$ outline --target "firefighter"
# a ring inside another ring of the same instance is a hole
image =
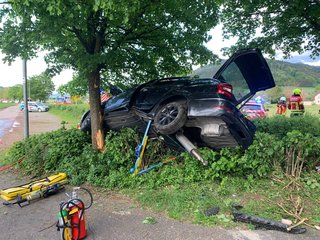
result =
[[[289,99],[288,103],[288,107],[291,111],[290,117],[297,116],[303,116],[305,110],[304,109],[303,100],[301,96],[301,90],[297,88],[298,89],[294,89],[293,94]]]
[[[284,97],[280,97],[280,98],[277,104],[277,109],[276,114],[281,115],[285,115],[287,107],[286,100],[286,98]]]

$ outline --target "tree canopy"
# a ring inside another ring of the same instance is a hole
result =
[[[8,88],[8,94],[7,98],[12,100],[16,100],[21,101],[23,98],[23,89],[21,84],[18,84],[14,86]]]
[[[224,34],[226,38],[233,36],[238,37],[238,41],[236,45],[229,50],[234,52],[234,48],[255,47],[263,48],[264,51],[274,55],[275,50],[282,50],[287,57],[294,51],[301,53],[306,51],[310,51],[312,56],[320,56],[320,4],[319,0],[266,0],[262,1],[240,0],[225,0],[221,18],[224,25]]]
[[[132,82],[142,82],[148,79],[171,75],[184,74],[191,69],[192,64],[203,64],[214,58],[213,54],[202,44],[210,40],[209,30],[217,24],[217,16],[218,8],[215,0],[201,0],[197,1],[181,0],[162,0],[158,1],[148,0],[125,0],[121,1],[113,0],[104,1],[100,0],[88,0],[84,1],[70,0],[59,1],[49,0],[12,0],[11,5],[3,8],[0,15],[2,30],[0,34],[0,47],[6,55],[6,61],[12,61],[18,56],[25,58],[32,58],[40,49],[48,52],[46,60],[49,65],[50,73],[54,74],[65,68],[72,68],[78,72],[80,79],[87,79],[91,114],[92,134],[92,142],[96,148],[102,149],[104,145],[103,139],[99,92],[102,72],[108,80],[119,80]]]
[[[54,90],[55,89],[54,84],[51,78],[47,74],[43,73],[42,74],[34,76],[32,76],[29,80],[30,95],[29,97],[34,100],[38,100],[43,101],[47,100],[49,96]]]
[[[215,1],[191,1],[184,0],[172,1],[168,0],[156,1],[139,0],[123,1],[90,1],[80,2],[75,0],[57,1],[35,1],[14,0],[11,7],[2,10],[2,16],[3,30],[0,36],[0,45],[2,50],[6,55],[6,60],[11,61],[17,57],[32,58],[40,49],[49,51],[46,60],[49,64],[51,72],[55,73],[66,67],[70,67],[81,73],[87,74],[96,68],[108,75],[109,79],[122,79],[140,82],[151,78],[175,74],[183,74],[191,69],[192,64],[198,64],[205,63],[213,57],[212,53],[203,46],[204,42],[208,41],[210,37],[207,32],[217,23],[217,7]]]

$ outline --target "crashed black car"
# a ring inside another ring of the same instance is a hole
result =
[[[246,148],[252,143],[255,130],[254,124],[243,115],[239,110],[256,92],[274,87],[275,83],[269,68],[259,49],[240,50],[228,59],[212,78],[173,77],[149,81],[134,88],[114,96],[102,104],[105,130],[119,130],[126,127],[135,128],[140,132],[144,132],[148,121],[152,120],[150,135],[161,137],[170,146],[185,149],[197,158],[203,161],[196,148],[201,146],[205,146],[214,149],[219,149],[225,147],[242,146]],[[90,131],[90,115],[89,111],[81,118],[81,130]]]

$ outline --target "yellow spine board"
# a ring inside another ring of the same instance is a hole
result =
[[[6,201],[10,201],[16,199],[19,195],[23,198],[24,198],[31,193],[31,192],[40,190],[58,183],[62,185],[67,183],[67,175],[64,173],[57,173],[59,174],[52,175],[48,177],[38,180],[22,185],[5,189],[4,190],[0,190],[0,197]]]

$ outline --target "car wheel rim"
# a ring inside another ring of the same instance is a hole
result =
[[[160,112],[159,119],[159,125],[164,126],[165,126],[169,124],[175,120],[178,115],[179,112],[177,107],[172,105],[168,105]]]

